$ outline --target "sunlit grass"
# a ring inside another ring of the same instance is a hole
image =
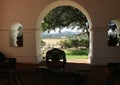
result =
[[[69,59],[88,59],[88,56],[84,55],[66,55],[66,58]]]
[[[69,59],[88,59],[88,50],[86,49],[73,49],[71,50],[68,49],[64,50],[66,54],[66,58]]]

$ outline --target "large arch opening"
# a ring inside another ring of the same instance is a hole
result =
[[[90,16],[89,15],[85,9],[80,5],[72,1],[56,1],[46,7],[40,14],[39,18],[38,19],[37,24],[36,39],[36,46],[37,54],[38,58],[37,56],[38,60],[37,58],[38,62],[42,60],[41,51],[41,44],[40,46],[41,39],[40,35],[41,31],[42,27],[41,29],[41,24],[43,19],[48,12],[53,9],[59,6],[67,5],[70,6],[74,7],[78,9],[86,16],[89,23],[89,29],[91,29],[92,25]],[[88,57],[89,57],[88,61],[90,62],[90,56],[92,53],[91,38],[91,33],[90,36],[89,40],[90,38],[90,44],[89,42],[90,48],[89,46],[90,51],[89,49],[89,53]]]

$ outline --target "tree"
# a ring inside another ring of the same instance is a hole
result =
[[[76,29],[83,29],[83,32],[88,34],[88,38],[89,37],[89,33],[88,30],[89,26],[88,21],[85,15],[79,10],[78,9],[71,6],[61,6],[57,7],[49,12],[44,18],[42,24],[42,28],[43,28],[42,30],[43,32],[46,31],[50,32],[51,30],[55,30],[59,28],[59,32],[65,27],[71,28],[73,29],[77,26],[78,28]]]

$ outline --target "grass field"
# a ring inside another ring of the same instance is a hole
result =
[[[82,48],[75,48],[61,49],[65,51],[67,61],[77,62],[81,62],[82,59],[84,61],[85,59],[85,61],[88,60],[88,49],[84,49],[84,47]],[[46,46],[50,46],[48,45],[52,46],[54,43],[55,47],[54,45],[55,49],[56,47],[60,47],[61,46],[56,46],[56,44],[60,41],[64,39],[43,39],[43,40],[46,44]],[[46,54],[46,50],[44,55],[43,53],[43,56],[47,55]]]
[[[88,50],[86,49],[70,49],[72,50],[67,49],[65,50],[64,50],[66,54],[66,58],[69,59],[88,59]]]

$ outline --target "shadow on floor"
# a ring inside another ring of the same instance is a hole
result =
[[[82,63],[67,63],[64,69],[65,69],[65,72],[79,72],[79,70],[90,70],[90,73],[89,71],[87,77],[86,81],[86,85],[106,85],[107,78],[106,73],[106,66],[98,66]],[[16,69],[27,69],[38,68],[38,66],[45,66],[45,62],[41,62],[38,64],[27,64],[19,63],[16,65]],[[15,84],[13,85],[17,85],[19,84]],[[119,83],[118,85],[120,85]]]

